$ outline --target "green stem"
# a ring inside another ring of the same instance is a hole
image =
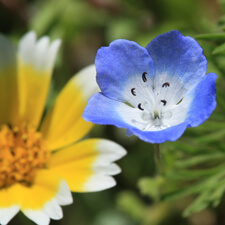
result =
[[[155,144],[155,162],[157,170],[157,173],[160,174],[161,172],[161,168],[162,170],[161,165],[161,158],[160,149],[160,145],[159,144]]]

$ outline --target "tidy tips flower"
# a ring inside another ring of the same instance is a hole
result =
[[[95,66],[92,65],[84,69],[71,79],[58,96],[53,106],[42,120],[47,94],[49,87],[54,61],[60,44],[59,40],[53,41],[50,45],[48,36],[36,41],[35,32],[30,32],[21,39],[17,52],[13,46],[4,36],[0,35],[0,103],[1,107],[0,114],[0,224],[7,224],[20,210],[30,219],[36,223],[42,225],[49,224],[50,218],[58,220],[62,217],[62,210],[60,206],[72,203],[71,191],[78,192],[88,192],[104,190],[115,185],[115,181],[111,176],[120,172],[120,168],[113,162],[125,155],[125,150],[116,143],[102,139],[90,139],[79,141],[91,130],[92,124],[82,119],[82,113],[89,97],[97,91],[97,85],[95,81]]]
[[[107,47],[103,47],[99,49],[96,56],[97,82],[102,92],[93,95],[84,111],[83,118],[89,121],[100,124],[110,124],[118,127],[127,128],[127,134],[134,135],[147,142],[156,143],[161,143],[167,141],[175,141],[181,136],[187,127],[195,127],[201,124],[209,117],[216,106],[216,90],[215,86],[216,74],[210,73],[206,75],[207,65],[207,61],[199,44],[192,37],[184,36],[178,31],[171,31],[155,38],[144,48],[134,42],[126,40],[118,40],[114,41]]]

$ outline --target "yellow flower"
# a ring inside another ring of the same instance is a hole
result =
[[[126,154],[125,150],[116,143],[102,139],[90,139],[77,142],[87,134],[92,127],[92,124],[82,119],[82,114],[88,99],[98,89],[95,80],[95,67],[92,65],[84,69],[71,79],[58,96],[52,108],[45,116],[41,124],[44,108],[51,78],[52,70],[56,55],[60,44],[59,40],[53,41],[50,45],[48,36],[36,41],[35,32],[30,32],[21,39],[17,52],[5,36],[0,36],[0,103],[1,107],[0,114],[0,224],[7,224],[20,210],[30,219],[38,224],[49,224],[51,218],[56,220],[62,218],[62,210],[60,206],[73,203],[70,190],[74,192],[85,192],[98,191],[109,188],[115,185],[115,181],[111,176],[120,172],[120,168],[112,162]]]

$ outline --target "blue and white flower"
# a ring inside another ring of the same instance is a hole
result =
[[[216,106],[216,90],[215,86],[216,74],[210,73],[206,75],[207,65],[207,61],[199,44],[192,37],[184,36],[178,31],[171,31],[155,38],[144,48],[134,42],[126,40],[118,40],[114,41],[107,47],[103,47],[99,49],[96,56],[97,82],[102,92],[96,94],[91,97],[85,109],[83,116],[85,120],[100,124],[108,124],[123,128],[127,128],[127,134],[132,134],[147,142],[156,143],[161,143],[167,141],[175,141],[181,136],[187,127],[196,127],[205,121],[211,114]]]

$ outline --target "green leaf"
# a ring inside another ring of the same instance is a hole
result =
[[[217,100],[219,104],[219,105],[225,112],[225,108],[224,95],[224,90],[220,90],[220,88],[217,92]]]
[[[211,205],[214,207],[216,207],[220,202],[223,195],[225,191],[225,181],[224,179],[220,181],[215,184],[217,185],[211,186],[207,189],[207,185],[205,188],[202,193],[198,196],[190,206],[184,211],[183,215],[187,217],[188,216],[189,216],[193,213],[199,212],[200,211]]]
[[[213,50],[212,54],[217,54],[225,52],[225,43],[223,43],[223,44],[217,47]]]
[[[169,179],[182,180],[191,180],[199,178],[202,178],[210,176],[222,170],[220,169],[223,168],[224,170],[224,165],[214,168],[198,170],[183,170],[179,171],[179,169],[175,174],[174,172],[170,174],[168,173],[166,177]]]
[[[208,206],[208,204],[206,200],[209,194],[208,192],[204,192],[197,198],[196,198],[194,202],[187,208],[185,210],[183,213],[183,216],[187,217],[189,216],[193,213],[198,212],[204,209]]]
[[[194,36],[195,39],[200,40],[210,40],[221,41],[225,41],[225,33],[210,33],[208,34],[202,34]]]
[[[138,197],[136,193],[131,191],[122,191],[124,192],[120,192],[117,197],[117,204],[121,210],[125,211],[126,212],[131,215],[134,219],[138,220],[142,220],[145,216],[146,211],[146,207],[139,197]]]
[[[199,138],[198,139],[199,142],[204,143],[209,143],[218,141],[225,137],[225,129],[222,129],[216,132],[214,132],[210,134],[205,135]]]
[[[146,195],[156,200],[156,202],[159,198],[160,194],[160,190],[165,183],[165,179],[163,177],[159,176],[158,176],[154,178],[143,178],[139,180],[138,185],[138,186],[140,190],[143,195]]]
[[[222,181],[218,182],[211,194],[209,196],[211,202],[212,200],[212,204],[215,208],[217,206],[222,198],[223,195],[225,191],[225,180],[223,179]]]
[[[188,159],[186,159],[176,162],[176,167],[181,168],[179,169],[190,167],[204,162],[220,159],[225,157],[225,154],[221,153],[218,153],[214,152],[209,154],[205,154],[194,156],[192,156]]]
[[[212,187],[215,187],[215,184],[221,179],[225,176],[225,171],[223,168],[223,170],[218,173],[217,173],[209,178],[204,180],[205,181],[199,182],[196,184],[192,184],[192,186],[189,186],[180,190],[172,192],[172,193],[165,194],[162,198],[163,200],[170,201],[176,199],[177,199],[188,196],[193,194],[197,194],[202,192],[202,190],[208,189]]]

